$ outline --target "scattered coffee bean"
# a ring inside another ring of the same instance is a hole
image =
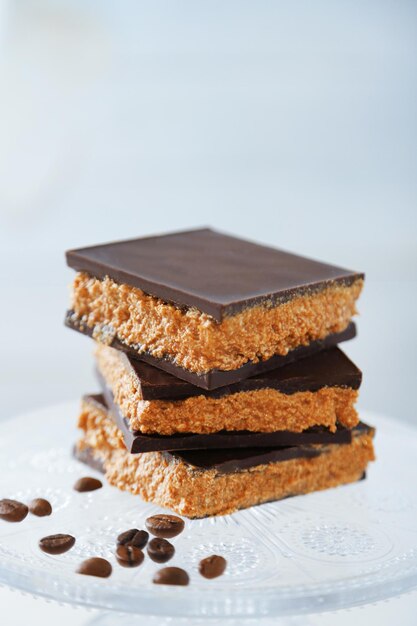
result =
[[[157,584],[172,585],[178,585],[185,586],[189,584],[189,577],[186,571],[180,568],[176,567],[167,567],[160,570],[154,575],[153,579],[153,583]]]
[[[9,522],[21,522],[27,516],[29,508],[24,504],[20,502],[14,500],[8,499],[2,499],[0,502],[0,519]]]
[[[119,564],[125,567],[134,567],[139,566],[143,562],[144,558],[144,554],[141,549],[130,545],[119,545],[116,551],[116,557]]]
[[[199,573],[204,577],[208,579],[212,579],[222,575],[226,569],[227,561],[221,556],[216,555],[212,555],[200,561],[199,566]]]
[[[88,492],[93,491],[99,489],[103,486],[101,481],[95,478],[91,477],[83,477],[78,479],[74,486],[74,490],[81,492]]]
[[[171,559],[175,553],[175,549],[173,545],[165,539],[161,538],[153,538],[149,543],[147,549],[148,554],[151,559],[156,562],[160,563],[164,563]]]
[[[45,552],[52,555],[56,555],[64,553],[71,549],[74,546],[76,539],[72,536],[68,534],[54,534],[40,539],[39,544],[40,549]]]
[[[173,538],[182,532],[184,528],[184,521],[180,518],[174,515],[160,514],[158,515],[152,516],[146,519],[146,526],[149,532],[157,537],[166,538]]]
[[[41,517],[47,516],[51,515],[52,511],[52,507],[50,503],[46,499],[40,498],[34,498],[29,504],[29,511],[34,515]]]
[[[122,545],[133,546],[139,548],[145,547],[149,539],[149,535],[146,531],[142,530],[135,529],[131,529],[122,533],[117,537],[117,541],[118,545]]]
[[[92,557],[82,562],[76,571],[78,573],[83,575],[100,577],[102,578],[106,578],[110,576],[112,572],[112,567],[110,563],[105,559],[97,557]]]

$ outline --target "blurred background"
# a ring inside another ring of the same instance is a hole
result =
[[[39,406],[71,400],[95,388],[89,340],[62,327],[73,273],[65,267],[64,252],[67,248],[164,231],[206,225],[367,273],[366,289],[360,301],[359,338],[344,347],[364,371],[362,407],[417,423],[414,395],[417,370],[417,208],[416,147],[417,3],[403,0],[325,1],[194,1],[0,0],[0,264],[2,280],[0,315],[0,371],[1,417],[5,418]]]

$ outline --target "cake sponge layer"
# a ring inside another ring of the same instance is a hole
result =
[[[125,449],[120,432],[108,414],[105,428],[98,428],[93,415],[90,421],[85,415],[80,425],[85,431],[76,446],[76,453],[79,457],[101,465],[110,484],[188,517],[194,518],[231,513],[236,510],[269,501],[329,488],[359,480],[363,475],[369,462],[374,460],[373,440],[374,430],[360,423],[352,432],[352,442],[348,444],[337,444],[239,450],[200,451],[175,453],[151,452],[132,455]]]

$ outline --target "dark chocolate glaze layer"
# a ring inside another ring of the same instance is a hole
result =
[[[147,353],[139,352],[133,347],[123,343],[114,337],[109,345],[114,348],[126,353],[132,358],[139,361],[144,365],[152,366],[154,370],[160,370],[160,377],[151,378],[151,370],[147,370],[148,388],[145,393],[149,394],[146,399],[153,399],[172,398],[172,392],[177,398],[200,394],[202,388],[209,391],[217,390],[221,393],[220,387],[230,386],[246,379],[271,371],[335,346],[356,336],[356,328],[354,323],[350,323],[344,331],[330,334],[326,338],[312,342],[306,346],[301,346],[291,351],[286,356],[276,355],[267,360],[256,363],[250,362],[235,370],[225,371],[214,369],[204,374],[200,374],[184,369],[168,359],[158,359]],[[68,311],[65,320],[65,325],[70,328],[88,336],[93,337],[93,329],[76,319],[73,311]],[[174,393],[172,379],[177,379]],[[169,380],[161,378],[166,374],[171,375]],[[139,371],[145,375],[145,366]]]
[[[127,450],[132,454],[154,451],[191,450],[236,448],[259,448],[281,446],[306,445],[332,443],[347,444],[351,442],[351,431],[341,426],[333,433],[323,427],[314,427],[299,433],[288,431],[279,431],[268,433],[257,433],[249,431],[221,431],[217,433],[205,434],[197,434],[191,433],[166,436],[162,435],[150,435],[130,430],[127,419],[123,417],[118,406],[114,402],[110,389],[104,388],[104,395],[95,395],[85,396],[85,401],[96,404],[100,410],[109,410],[109,414],[116,423],[122,433]]]
[[[362,373],[339,348],[331,348],[267,372],[262,372],[256,375],[233,384],[224,386],[212,391],[204,390],[197,388],[193,385],[126,354],[122,356],[127,371],[133,375],[144,400],[180,400],[188,397],[201,395],[217,398],[234,393],[264,389],[273,389],[288,395],[299,392],[308,391],[316,391],[324,387],[348,387],[354,389],[359,389],[362,378]]]
[[[95,457],[91,448],[84,448],[81,450],[74,446],[73,449],[73,456],[78,460],[84,463],[99,472],[104,473],[105,469],[103,461]]]
[[[297,446],[236,449],[184,451],[178,452],[162,452],[168,462],[174,462],[182,461],[197,471],[205,471],[214,470],[219,474],[227,474],[234,473],[265,464],[276,463],[299,458],[313,458],[331,451],[332,445],[321,445],[317,446]],[[74,447],[74,456],[79,460],[98,470],[104,471],[103,464],[94,457],[93,451],[87,448],[81,451]],[[361,422],[352,432],[354,437],[367,432],[373,434],[375,429]]]
[[[220,322],[224,317],[238,313],[246,308],[260,304],[274,305],[285,302],[296,296],[317,291],[335,283],[349,285],[365,275],[286,252],[223,234],[208,228],[116,242],[68,251],[66,255],[68,265],[76,270],[85,272],[100,279],[108,276],[117,282],[139,288],[146,293],[181,307],[195,307]]]
[[[236,473],[256,466],[302,458],[313,458],[319,456],[324,452],[325,448],[320,446],[311,446],[300,445],[296,446],[232,449],[204,450],[167,452],[162,453],[170,462],[180,460],[197,470],[216,470],[217,473],[224,474]]]
[[[215,450],[207,450],[164,452],[165,457],[173,461],[181,460],[198,470],[214,470],[218,473],[224,474],[237,472],[260,465],[285,461],[298,458],[312,458],[328,452],[332,449],[331,443],[312,446],[302,445],[295,446]],[[352,437],[368,432],[373,432],[372,428],[361,422],[352,431]]]

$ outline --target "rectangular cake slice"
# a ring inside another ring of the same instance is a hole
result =
[[[122,415],[118,406],[114,404],[111,392],[103,394],[86,395],[82,398],[79,426],[84,430],[95,430],[99,437],[103,431],[107,437],[111,436],[117,446],[124,447],[130,452],[134,454],[142,452],[204,449],[243,448],[288,446],[330,443],[350,443],[352,439],[352,430],[339,425],[333,433],[326,427],[316,426],[300,432],[285,430],[269,432],[233,431],[221,431],[207,434],[179,433],[171,435],[143,434],[139,431],[132,431],[129,427],[128,420]],[[107,406],[115,424],[108,424],[107,413],[103,415],[103,405]]]
[[[352,442],[347,444],[326,444],[237,449],[166,452],[129,453],[124,446],[122,434],[114,423],[105,405],[101,405],[102,427],[98,430],[97,416],[92,416],[91,422],[86,416],[79,422],[84,434],[75,446],[75,454],[79,459],[103,470],[109,483],[119,488],[141,496],[145,500],[170,509],[181,515],[193,518],[224,514],[265,502],[324,489],[356,481],[362,478],[369,462],[374,459],[373,444],[374,429],[360,422],[352,431]]]
[[[358,273],[222,234],[209,229],[204,229],[119,242],[68,251],[67,263],[78,272],[73,285],[72,304],[66,320],[68,326],[92,336],[97,340],[129,352],[138,358],[204,389],[214,389],[281,365],[352,337],[355,332],[351,322],[363,283],[364,274]]]
[[[97,344],[95,356],[102,389],[110,403],[114,402],[131,430],[143,434],[172,435],[182,433],[208,434],[223,431],[273,432],[286,430],[298,433],[313,427],[324,427],[334,432],[339,425],[349,429],[359,423],[355,405],[362,376],[360,371],[339,348],[324,351],[282,367],[212,391],[203,390],[112,348]]]

